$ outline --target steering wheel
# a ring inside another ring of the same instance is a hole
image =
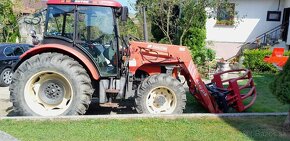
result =
[[[137,41],[143,41],[141,39],[133,35],[129,34],[128,36],[127,34],[127,38],[130,40]]]
[[[104,41],[102,41],[105,36],[105,34],[103,34],[97,38],[93,40],[90,41],[93,43],[97,43],[104,44],[102,42]]]

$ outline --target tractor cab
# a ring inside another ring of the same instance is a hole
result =
[[[119,64],[118,60],[119,49],[118,20],[126,20],[128,13],[127,7],[123,7],[117,2],[109,0],[62,0],[48,0],[47,15],[45,27],[44,39],[43,44],[55,42],[66,45],[76,47],[80,49],[87,54],[94,63],[98,69],[100,75],[104,77],[113,76],[118,76],[118,69]]]

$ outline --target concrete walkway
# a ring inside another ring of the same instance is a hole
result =
[[[6,133],[2,131],[0,131],[0,141],[19,141],[17,139]]]
[[[208,49],[209,48],[213,49],[216,53],[216,57],[219,58],[224,58],[222,59],[227,60],[235,56],[236,56],[236,54],[240,51],[241,47],[244,44],[242,43],[228,43],[216,42],[210,45],[208,45]]]
[[[63,121],[72,120],[72,121],[97,119],[152,119],[150,118],[157,119],[180,119],[205,118],[230,118],[251,117],[255,117],[276,116],[286,116],[289,114],[286,112],[282,113],[227,113],[221,114],[203,113],[183,114],[174,114],[164,115],[144,114],[128,114],[108,115],[93,115],[73,116],[68,116],[48,117],[36,117],[38,116],[32,117],[19,116],[17,117],[0,117],[0,120],[6,120],[27,121],[45,121],[49,120],[54,121]]]

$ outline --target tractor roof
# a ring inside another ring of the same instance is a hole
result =
[[[54,4],[59,5],[82,5],[101,6],[114,7],[119,8],[123,6],[118,2],[114,0],[48,0],[47,4],[50,5]]]

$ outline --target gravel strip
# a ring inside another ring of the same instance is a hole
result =
[[[150,118],[169,119],[180,119],[189,118],[187,119],[194,118],[222,118],[241,117],[256,117],[275,116],[287,116],[287,112],[283,113],[239,113],[219,114],[188,114],[168,115],[159,115],[133,114],[129,114],[109,115],[95,115],[75,116],[70,116],[50,117],[0,117],[0,120],[30,120],[35,121],[54,120],[79,120],[98,119],[146,119]]]

